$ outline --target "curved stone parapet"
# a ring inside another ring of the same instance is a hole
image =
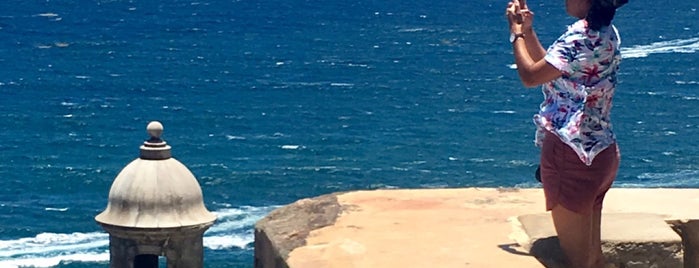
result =
[[[255,268],[395,267],[557,267],[533,251],[530,243],[552,242],[550,215],[545,212],[544,196],[541,189],[481,188],[423,189],[359,191],[332,194],[301,200],[275,210],[255,225]],[[690,267],[698,262],[699,226],[694,219],[699,219],[699,189],[629,189],[613,188],[608,192],[603,213],[603,240],[606,256],[612,267]]]
[[[289,253],[293,250],[306,244],[306,240],[311,231],[334,224],[341,211],[341,207],[338,202],[335,194],[331,194],[309,199],[303,199],[289,205],[280,208],[273,211],[264,218],[256,223],[255,228],[255,267],[290,267],[285,263]]]

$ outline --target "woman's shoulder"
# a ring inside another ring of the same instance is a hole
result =
[[[572,24],[568,25],[566,32],[561,35],[560,39],[576,38],[580,38],[585,36],[588,31],[587,22],[583,19],[581,19]]]
[[[573,23],[568,26],[567,33],[571,34],[574,33],[582,33],[587,32],[589,28],[586,20],[584,19],[580,19]]]
[[[619,35],[615,27],[611,25],[603,27],[599,30],[593,30],[588,27],[588,23],[585,19],[581,19],[570,25],[565,33],[559,38],[558,42],[573,42],[586,40],[596,42],[603,42],[608,39],[615,42],[619,42]]]

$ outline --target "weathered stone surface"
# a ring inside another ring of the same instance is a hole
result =
[[[685,267],[699,267],[699,220],[679,220],[677,221],[672,221],[670,222],[675,230],[681,235],[683,239],[684,255],[684,263]]]
[[[682,267],[683,255],[681,238],[665,221],[663,216],[655,214],[639,213],[603,213],[601,231],[603,252],[608,262],[616,267]],[[517,216],[517,218],[524,232],[527,236],[521,243],[525,248],[529,248],[529,252],[549,267],[559,267],[562,255],[550,214],[544,213]]]
[[[544,197],[541,189],[516,189],[466,188],[454,189],[382,190],[349,192],[302,200],[273,212],[257,224],[255,245],[256,257],[256,267],[320,268],[409,267],[509,267],[528,268],[545,266],[516,241],[522,241],[523,231],[513,232],[513,224],[518,223],[517,216],[537,213],[546,215]],[[654,226],[663,225],[662,221],[687,223],[689,219],[699,219],[699,189],[625,189],[613,188],[608,192],[603,214],[631,215],[635,213],[659,215],[661,221],[651,220]],[[686,234],[699,234],[699,227],[673,224],[674,230],[682,230]],[[626,267],[653,267],[652,264],[628,262]],[[675,252],[672,248],[639,249],[643,251],[653,250]],[[656,267],[676,267],[673,261]],[[556,237],[537,241],[552,244]],[[667,247],[664,242],[654,245],[647,241],[645,245]],[[639,224],[633,220],[622,227]],[[620,244],[619,250],[630,250],[625,245]],[[668,227],[666,223],[662,228],[667,235]]]
[[[412,190],[384,190],[351,192],[335,195],[341,212],[332,224],[313,230],[308,235],[290,236],[294,239],[305,236],[305,242],[281,241],[299,228],[290,228],[275,235],[267,235],[260,231],[268,229],[271,225],[258,223],[255,245],[256,255],[256,267],[307,267],[312,268],[335,267],[495,267],[540,267],[538,261],[520,250],[508,236],[511,230],[507,218],[521,210],[530,211],[533,205],[542,204],[538,199],[544,197],[538,190],[500,189],[469,189]],[[276,221],[303,220],[305,216],[291,212],[304,209],[298,208],[290,210],[279,210],[269,216]],[[291,206],[316,204],[314,198]],[[501,266],[490,266],[497,257]],[[265,237],[272,238],[268,243],[263,241]],[[276,213],[293,215],[280,215]],[[283,257],[288,252],[288,257]]]
[[[333,224],[341,211],[335,194],[331,194],[309,199],[303,199],[291,204],[275,210],[258,222],[255,227],[255,267],[288,267],[285,260],[287,259],[289,252],[298,247],[305,245],[307,237],[311,231]]]

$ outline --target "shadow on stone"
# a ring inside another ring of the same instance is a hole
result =
[[[565,268],[563,254],[559,244],[558,238],[555,236],[535,240],[531,245],[531,247],[528,252],[522,248],[520,244],[516,243],[508,244],[502,244],[497,246],[502,250],[512,254],[526,256],[534,256],[544,267],[551,268]]]
[[[559,241],[557,236],[552,236],[550,237],[542,238],[534,241],[531,246],[530,253],[533,256],[547,268],[564,268],[564,254],[560,246]]]
[[[674,268],[683,267],[683,258],[682,239],[666,222],[663,215],[648,213],[604,213],[602,218],[601,231],[601,243],[602,251],[607,263],[607,267],[644,268],[651,267]],[[514,223],[515,230],[511,236],[526,249],[546,267],[565,267],[560,265],[565,258],[558,241],[553,223],[549,214],[539,213],[518,216]]]
[[[502,249],[502,250],[512,254],[526,256],[532,256],[528,252],[519,250],[520,246],[520,245],[516,243],[513,243],[509,244],[502,244],[497,246]]]

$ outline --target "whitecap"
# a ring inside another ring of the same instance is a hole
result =
[[[631,182],[615,182],[614,186],[625,187],[642,187],[667,188],[690,187],[699,183],[699,170],[680,170],[680,171],[664,173],[642,173],[636,177],[642,181],[637,183]]]
[[[43,17],[56,17],[59,15],[55,13],[39,13],[41,14],[37,14],[36,16]]]
[[[355,85],[351,83],[350,83],[330,83],[330,86],[343,87],[351,87]]]
[[[253,225],[260,219],[275,207],[242,207],[238,208],[228,208],[215,211],[213,213],[217,215],[217,222],[207,232],[207,234],[218,234],[218,233],[235,231]]]
[[[104,251],[103,252],[89,253],[80,253],[70,254],[48,257],[40,256],[24,258],[18,258],[7,260],[0,260],[0,267],[9,268],[32,267],[52,267],[67,262],[108,262],[110,257],[108,252]]]
[[[229,140],[245,140],[246,138],[241,136],[227,135],[226,134],[226,138]]]
[[[70,208],[64,207],[66,208],[54,208],[49,207],[45,208],[45,211],[55,211],[64,212],[68,210]]]
[[[531,164],[527,161],[523,160],[512,160],[508,161],[508,163],[513,166],[528,166]]]
[[[84,262],[99,262],[108,261],[109,235],[105,232],[97,232],[77,233],[41,233],[33,237],[28,237],[11,240],[0,240],[0,263],[0,267],[20,267],[24,266],[41,267],[49,267],[57,265],[63,262],[79,261]],[[251,229],[257,221],[279,206],[266,206],[262,207],[243,206],[234,208],[229,207],[213,211],[217,216],[217,221],[204,235],[204,246],[210,249],[215,250],[234,248],[240,248],[245,249],[250,243],[254,242],[254,234]],[[66,208],[46,208],[61,210]]]
[[[491,162],[495,161],[494,159],[490,158],[473,158],[469,159],[469,161],[478,163]]]
[[[227,235],[211,236],[204,237],[203,242],[205,247],[214,250],[219,250],[231,248],[246,248],[247,245],[254,242],[254,238],[252,234],[247,237]]]
[[[34,237],[21,238],[13,240],[0,240],[0,248],[5,249],[0,252],[0,258],[5,257],[14,257],[38,254],[42,255],[68,253],[75,253],[83,251],[107,246],[109,243],[107,234],[100,232],[94,232],[90,233],[73,233],[69,234],[53,233],[43,233],[39,234]]]
[[[266,215],[271,211],[280,206],[268,206],[262,207],[242,206],[237,208],[227,208],[214,211],[213,213],[217,215],[217,222],[205,233],[204,240],[204,246],[210,249],[216,250],[232,248],[246,248],[248,244],[254,242],[254,235],[251,228],[255,223]]]
[[[408,168],[400,167],[392,166],[391,168],[392,170],[401,171],[409,171],[409,169]]]
[[[399,32],[420,32],[428,30],[424,28],[408,28],[406,29],[401,29],[397,31]]]
[[[686,39],[679,39],[657,42],[652,43],[648,45],[638,45],[630,47],[621,47],[621,54],[623,58],[637,58],[646,57],[651,54],[668,53],[695,53],[699,48],[699,36],[694,38]]]

